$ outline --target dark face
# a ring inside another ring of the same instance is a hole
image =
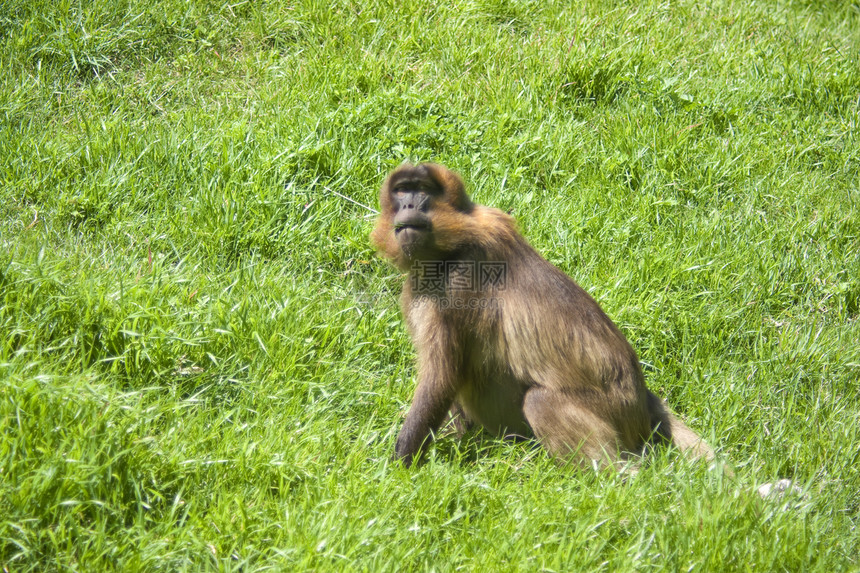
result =
[[[432,226],[430,214],[435,196],[441,192],[438,186],[419,168],[405,172],[391,184],[391,197],[394,213],[392,221],[397,242],[399,246],[406,256],[411,258],[420,255],[430,247],[432,242]]]

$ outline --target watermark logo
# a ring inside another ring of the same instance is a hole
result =
[[[447,289],[472,293],[494,291],[502,291],[506,289],[507,273],[507,263],[503,261],[444,261],[420,260],[415,261],[411,269],[410,278],[413,291],[418,292],[439,292]]]
[[[410,274],[411,287],[415,292],[443,291],[446,283],[445,265],[443,261],[416,261],[412,266]]]
[[[503,261],[489,261],[479,263],[479,282],[481,290],[487,290],[491,289],[500,290],[506,290],[507,270],[507,263]]]
[[[423,295],[412,299],[410,306],[414,309],[420,308],[425,305],[440,309],[471,310],[501,309],[504,305],[504,300],[499,297],[482,296],[468,297],[451,297],[431,295]]]

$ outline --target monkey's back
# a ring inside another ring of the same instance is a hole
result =
[[[570,278],[541,257],[521,236],[517,235],[506,247],[509,264],[504,289],[493,294],[502,300],[498,307],[498,369],[506,369],[513,380],[503,382],[508,386],[520,388],[538,388],[574,398],[582,405],[601,418],[612,422],[624,447],[630,449],[639,449],[652,431],[647,390],[636,353],[624,336],[589,294]]]

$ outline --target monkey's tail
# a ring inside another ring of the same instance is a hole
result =
[[[693,459],[700,459],[711,462],[716,458],[713,448],[668,409],[663,401],[649,391],[648,400],[652,423],[652,430],[656,438],[660,441],[668,442]]]

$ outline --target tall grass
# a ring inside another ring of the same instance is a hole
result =
[[[4,0],[0,12],[0,561],[7,571],[186,570],[736,570],[860,570],[860,4],[854,1],[661,1],[283,2]],[[390,169],[405,161],[439,161],[462,173],[475,200],[511,211],[534,246],[592,293],[628,336],[645,366],[648,384],[733,463],[734,479],[662,451],[632,479],[558,466],[539,448],[481,438],[437,440],[424,467],[406,470],[387,461],[413,387],[414,357],[396,306],[402,277],[374,255],[367,239],[380,181]],[[805,493],[760,500],[754,488],[784,476],[801,485]]]

